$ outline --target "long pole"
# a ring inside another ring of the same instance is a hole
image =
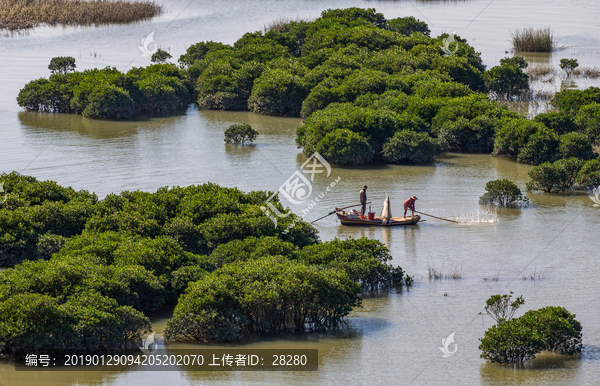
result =
[[[311,224],[322,219],[331,215],[337,212],[337,211],[353,207],[360,206],[362,205],[360,204],[355,204],[357,205],[352,205],[341,208],[337,208],[333,211],[311,222]],[[364,205],[368,204],[371,204],[371,202],[368,202]]]
[[[442,220],[455,223],[459,223],[458,221],[447,219],[431,215],[422,212],[414,211],[417,213],[431,217]]]

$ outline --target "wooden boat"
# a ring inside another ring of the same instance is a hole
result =
[[[362,219],[360,218],[360,214],[356,215],[355,212],[345,212],[339,209],[336,213],[341,222],[342,225],[349,226],[390,226],[413,225],[417,224],[420,220],[420,216],[418,215],[411,217],[391,217],[392,222],[384,223],[380,218],[376,217],[372,220],[366,219],[368,218]]]

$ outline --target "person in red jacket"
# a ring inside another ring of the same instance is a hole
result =
[[[412,217],[414,217],[415,207],[415,202],[417,199],[417,197],[416,196],[412,196],[412,197],[404,201],[403,205],[404,207],[404,216],[406,219],[406,214],[408,209],[410,209],[412,213]]]

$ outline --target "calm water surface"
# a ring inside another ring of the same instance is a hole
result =
[[[600,309],[599,210],[585,193],[532,194],[530,207],[488,213],[477,202],[487,181],[507,177],[524,189],[530,167],[487,155],[447,154],[428,166],[377,165],[359,168],[333,168],[330,177],[317,176],[313,183],[313,192],[318,195],[338,176],[341,182],[304,216],[310,222],[335,207],[356,202],[359,187],[367,183],[374,211],[380,211],[386,193],[391,197],[393,214],[400,215],[401,202],[410,195],[418,195],[417,209],[431,214],[463,221],[460,225],[431,219],[414,227],[387,229],[342,227],[331,217],[315,223],[323,240],[364,236],[381,240],[389,246],[396,263],[416,278],[412,289],[365,297],[363,307],[352,312],[346,330],[331,334],[274,337],[244,343],[244,347],[269,348],[319,348],[320,357],[319,372],[298,373],[81,372],[17,373],[10,364],[0,364],[0,385],[191,385],[250,384],[445,385],[451,383],[474,385],[596,385],[600,383]],[[192,107],[179,115],[126,122],[88,120],[76,115],[56,115],[22,112],[14,100],[20,88],[29,80],[48,75],[47,64],[52,56],[76,56],[79,69],[108,66],[140,66],[150,64],[138,49],[141,39],[155,30],[155,40],[177,58],[191,44],[205,39],[232,43],[247,31],[257,30],[270,21],[281,16],[316,17],[323,9],[350,6],[375,7],[389,18],[412,15],[429,21],[433,35],[454,31],[474,44],[488,66],[495,65],[510,47],[510,30],[525,26],[552,27],[558,43],[567,49],[535,60],[556,65],[561,57],[576,57],[583,66],[600,65],[600,12],[596,1],[448,1],[444,2],[278,1],[209,1],[167,0],[165,15],[152,21],[130,25],[95,28],[41,28],[21,37],[0,39],[0,171],[16,171],[100,194],[138,189],[152,191],[162,186],[198,184],[209,181],[246,190],[275,190],[307,160],[293,143],[300,119],[261,116],[249,113],[205,111]],[[565,306],[582,323],[585,351],[579,359],[545,353],[519,369],[490,364],[479,358],[478,340],[492,323],[478,315],[490,294],[510,292],[526,297],[525,310],[551,305]],[[248,122],[261,133],[255,146],[241,147],[223,145],[223,131],[232,123]],[[444,272],[461,271],[462,280],[428,281],[428,267]],[[454,330],[458,353],[443,359],[439,345]],[[160,335],[169,315],[154,316],[153,328]],[[545,87],[585,87],[596,83],[580,79],[568,85],[559,84]],[[300,215],[309,203],[291,207]]]

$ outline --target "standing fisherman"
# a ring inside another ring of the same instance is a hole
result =
[[[361,218],[364,218],[364,214],[366,210],[367,197],[366,193],[367,187],[368,189],[367,185],[364,185],[360,191],[359,194],[359,198],[361,206]]]
[[[406,219],[406,214],[408,209],[410,209],[412,213],[412,217],[414,217],[415,207],[415,202],[417,199],[417,197],[416,196],[412,196],[412,197],[404,201],[403,205],[404,207],[404,216]]]

